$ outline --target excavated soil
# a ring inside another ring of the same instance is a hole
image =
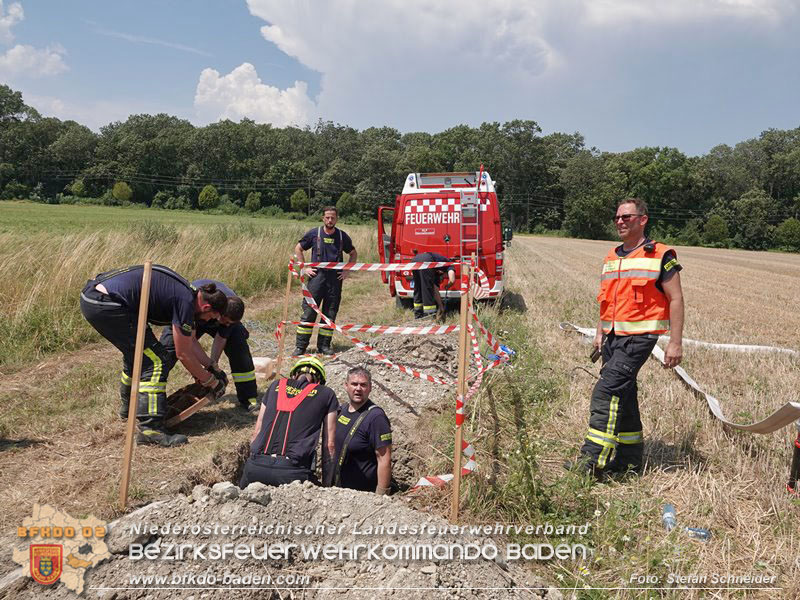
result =
[[[448,525],[444,520],[409,509],[399,499],[335,488],[320,488],[296,482],[276,488],[253,484],[243,491],[226,482],[211,487],[197,486],[191,495],[149,505],[115,522],[106,538],[112,558],[87,572],[85,596],[117,600],[144,598],[320,598],[343,597],[359,599],[416,597],[438,588],[437,597],[458,598],[561,598],[561,593],[546,586],[518,564],[504,559],[504,546],[500,541],[474,535],[445,533]],[[497,558],[468,560],[393,558],[392,551],[385,555],[383,547],[409,545],[473,544],[484,548],[494,543],[501,552]],[[47,589],[26,578],[18,578],[0,593],[3,598],[73,598],[73,593],[59,584]],[[372,545],[380,559],[366,558],[366,548],[357,559],[304,556],[304,547],[313,547],[319,543],[349,548],[356,544]],[[213,544],[254,545],[256,558],[210,560]],[[131,526],[145,525],[160,528],[168,524],[174,527],[193,526],[208,527],[211,533],[134,531]],[[294,578],[295,583],[251,585],[240,583],[253,575]],[[433,527],[423,534],[375,533],[379,526]],[[129,554],[130,544],[141,544],[160,558],[133,560]],[[262,557],[265,544],[274,548],[293,544],[276,558]],[[225,525],[253,525],[255,532],[220,532]],[[132,576],[164,576],[163,582],[133,583]],[[303,528],[303,533],[276,532],[267,528],[280,525]],[[188,546],[183,560],[167,560],[182,543]],[[204,560],[194,558],[193,549],[203,544]],[[336,529],[334,534],[315,529],[319,526]]]

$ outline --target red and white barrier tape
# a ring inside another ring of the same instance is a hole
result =
[[[348,335],[343,329],[323,314],[306,285],[304,276],[300,275],[300,280],[302,293],[306,301],[321,318],[327,326],[334,329],[343,335],[359,348],[378,361],[388,366],[413,377],[440,384],[453,386],[453,382],[448,381],[416,370],[409,367],[391,362],[388,358],[367,344],[356,338]]]
[[[391,335],[439,335],[448,334],[459,330],[459,325],[402,326],[372,325],[366,324],[346,324],[340,326],[343,331],[354,332],[360,332]],[[295,325],[309,327],[322,327],[325,325],[310,322],[294,321],[283,321],[278,323],[275,334],[279,339],[284,324]]]
[[[436,476],[430,476],[422,477],[410,491],[414,491],[422,487],[428,486],[443,487],[453,479],[453,474],[449,473]],[[472,472],[476,469],[477,465],[475,458],[475,451],[472,445],[467,442],[462,440],[462,452],[467,461],[462,464],[461,472],[462,476],[466,475]]]
[[[288,265],[291,272],[300,280],[302,292],[306,301],[321,318],[323,322],[318,326],[327,326],[336,330],[369,355],[390,367],[417,378],[445,385],[453,385],[453,383],[441,379],[392,362],[385,356],[367,344],[346,334],[346,331],[359,331],[373,333],[392,333],[404,335],[414,334],[423,335],[450,333],[459,330],[459,326],[432,326],[420,327],[353,325],[339,326],[323,314],[306,285],[302,270],[303,266],[300,262],[295,270],[293,258]],[[467,327],[471,338],[473,358],[479,371],[473,376],[475,380],[464,397],[458,395],[456,401],[456,426],[462,426],[465,414],[464,405],[477,391],[482,381],[483,374],[490,369],[507,361],[509,357],[479,320],[473,312],[473,319],[486,337],[491,348],[502,357],[484,367],[480,353],[480,346],[474,328],[470,323]],[[400,270],[401,264],[389,265],[378,263],[311,263],[305,266],[324,268],[337,268],[345,270]],[[474,447],[462,440],[462,452],[468,461],[462,465],[461,472],[464,476],[477,468]],[[435,476],[422,477],[412,491],[422,486],[443,486],[453,479],[452,473]],[[488,280],[480,269],[475,269],[473,264],[473,273],[478,276],[481,285],[472,284],[475,295],[488,291]],[[458,263],[405,263],[405,270],[432,268]],[[316,327],[314,323],[287,321],[279,323],[275,333],[277,337],[281,336],[283,327],[286,323]],[[461,284],[462,292],[469,284],[469,277],[463,272]]]
[[[484,325],[480,321],[475,313],[473,311],[472,317],[481,332],[485,337],[490,348],[499,356],[504,357],[508,357],[508,353],[502,349],[500,343],[494,339],[492,335]]]
[[[315,268],[354,271],[406,271],[432,269],[459,265],[459,262],[421,262],[399,263],[356,263],[334,262],[315,262],[309,263],[295,262],[294,257],[289,260],[289,268],[296,277],[303,268]],[[473,287],[474,296],[479,299],[486,297],[490,290],[489,279],[481,269],[474,267],[473,272],[479,283]],[[466,275],[462,279],[462,291],[466,289],[467,281]],[[298,266],[297,270],[294,269],[294,264]]]

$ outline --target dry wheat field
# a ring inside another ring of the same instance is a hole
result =
[[[640,498],[651,514],[642,524],[640,551],[664,558],[657,548],[665,537],[657,508],[666,501],[675,504],[679,525],[710,528],[714,537],[709,544],[693,542],[685,556],[668,557],[673,571],[686,561],[685,571],[697,573],[776,574],[781,592],[748,592],[765,597],[797,597],[800,578],[800,537],[798,525],[800,502],[789,499],[785,486],[795,431],[793,425],[771,435],[756,435],[727,430],[709,414],[705,401],[690,393],[675,374],[651,359],[639,375],[639,397],[645,436],[647,468],[640,480],[593,487],[600,507],[611,505],[614,497]],[[587,359],[590,347],[578,334],[559,331],[558,322],[569,321],[580,326],[595,327],[598,316],[596,298],[601,261],[612,242],[536,237],[515,238],[508,255],[509,286],[524,295],[527,306],[525,317],[554,372],[569,373],[570,388],[567,404],[556,411],[538,435],[568,456],[571,448],[577,449],[585,431],[593,379],[581,366],[596,374],[600,370]],[[686,307],[684,337],[713,342],[773,345],[800,350],[800,315],[796,309],[800,292],[800,255],[694,248],[677,248]],[[730,353],[684,345],[684,368],[707,391],[719,399],[727,416],[739,424],[760,420],[788,401],[800,401],[800,359],[787,355]],[[608,561],[607,582],[627,576],[618,560]],[[547,467],[553,477],[558,477],[562,458],[550,455]],[[700,597],[728,597],[724,594],[692,592]]]

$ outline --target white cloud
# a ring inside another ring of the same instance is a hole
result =
[[[66,52],[60,45],[52,45],[45,48],[36,48],[32,46],[18,44],[10,49],[0,56],[0,76],[11,77],[19,76],[28,77],[38,77],[56,75],[69,69],[63,59]]]
[[[19,2],[13,2],[9,4],[7,10],[3,10],[3,1],[0,0],[0,43],[9,44],[13,42],[13,34],[11,31],[12,27],[24,19],[24,12],[22,6]]]
[[[262,83],[254,66],[249,63],[244,63],[223,77],[217,70],[206,68],[201,72],[195,94],[194,105],[199,117],[205,121],[214,121],[225,118],[237,121],[245,117],[264,123],[270,123],[279,127],[290,125],[304,125],[313,122],[316,117],[316,106],[309,97],[306,82],[296,81],[294,86],[283,90]]]
[[[638,22],[667,23],[685,23],[713,19],[735,19],[756,20],[776,24],[782,16],[794,11],[795,7],[790,0],[673,0],[657,2],[643,2],[639,0],[585,0],[586,20],[591,24],[610,25]]]
[[[735,44],[739,34],[754,36],[755,25],[774,30],[787,27],[784,17],[796,15],[796,0],[487,0],[464,2],[460,0],[306,0],[300,3],[283,0],[247,0],[250,13],[266,21],[261,30],[263,37],[303,65],[320,73],[320,90],[315,99],[319,117],[362,127],[390,124],[403,130],[439,130],[458,123],[474,124],[518,118],[534,118],[546,125],[549,114],[573,115],[573,128],[604,117],[597,114],[594,98],[621,94],[640,82],[629,74],[641,56],[679,56],[700,25],[722,42]],[[686,62],[697,64],[697,57],[687,50]]]

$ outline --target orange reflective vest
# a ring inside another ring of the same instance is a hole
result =
[[[670,329],[668,297],[655,286],[660,276],[662,259],[665,253],[672,249],[656,241],[654,252],[645,252],[644,244],[622,259],[617,255],[615,249],[611,249],[605,259],[602,270],[600,292],[597,297],[601,310],[601,325],[605,333],[609,333],[613,329],[616,335],[653,334],[667,333]]]

